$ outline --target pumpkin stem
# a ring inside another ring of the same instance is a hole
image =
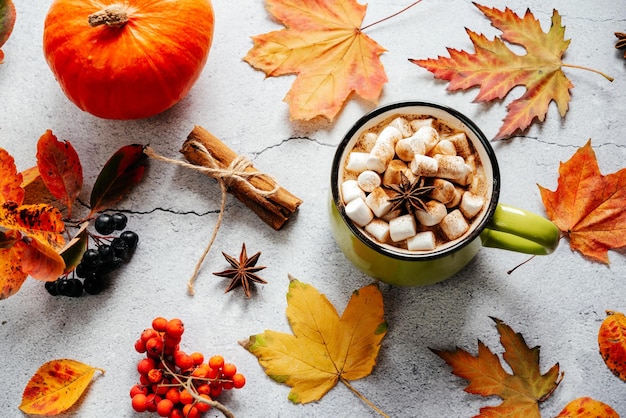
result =
[[[88,16],[88,22],[91,27],[95,27],[101,25],[105,25],[118,28],[124,26],[128,21],[128,15],[122,7],[117,6],[113,6],[99,11],[92,14]]]

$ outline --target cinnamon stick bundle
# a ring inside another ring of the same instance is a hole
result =
[[[229,185],[228,190],[265,222],[276,230],[280,229],[303,201],[285,189],[279,186],[271,176],[262,175],[249,177],[248,182],[233,181]],[[239,156],[215,136],[200,126],[195,126],[184,143],[180,151],[188,162],[195,165],[209,167],[214,166],[216,162],[222,169],[226,169]],[[246,168],[246,172],[263,174],[251,165]],[[266,195],[258,193],[254,188],[268,192],[274,190],[274,192]],[[214,162],[210,161],[206,151],[210,153],[213,158]]]

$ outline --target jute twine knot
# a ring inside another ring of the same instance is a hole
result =
[[[247,169],[252,166],[252,162],[244,156],[239,155],[230,163],[228,167],[222,167],[204,145],[196,141],[190,141],[190,144],[199,152],[203,154],[207,161],[207,165],[196,165],[184,161],[171,159],[158,154],[149,146],[144,147],[144,153],[151,158],[198,171],[216,179],[221,188],[221,202],[219,215],[210,240],[198,262],[197,262],[193,273],[187,285],[189,295],[194,295],[194,285],[196,278],[203,263],[212,246],[223,219],[225,208],[228,188],[234,184],[239,182],[251,189],[254,193],[264,197],[268,197],[273,195],[279,190],[280,186],[273,176],[257,171],[248,171]],[[260,189],[252,184],[249,180],[256,178],[265,177],[274,187],[270,190],[266,190]]]

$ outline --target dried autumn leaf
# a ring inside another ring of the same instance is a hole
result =
[[[60,211],[56,208],[47,204],[19,205],[11,203],[5,203],[0,206],[0,227],[18,230],[30,237],[35,238],[55,249],[61,249],[65,243],[62,233],[65,227]]]
[[[298,74],[284,100],[289,104],[291,119],[306,120],[322,115],[332,121],[352,92],[373,103],[377,102],[387,77],[379,57],[386,50],[362,32],[361,27],[367,6],[358,4],[355,0],[320,0],[307,2],[288,0],[266,0],[266,9],[278,20],[285,25],[285,29],[253,37],[254,46],[248,53],[244,60],[270,77],[291,74]]]
[[[24,190],[22,187],[23,176],[17,170],[13,157],[4,149],[0,148],[0,204],[7,202],[13,202],[19,205],[23,202],[24,196]]]
[[[29,275],[22,271],[20,267],[22,258],[22,247],[15,245],[21,237],[18,231],[14,231],[2,232],[4,244],[11,244],[7,247],[0,248],[0,300],[6,299],[18,292],[26,279]]]
[[[21,187],[24,188],[28,187],[31,184],[41,178],[40,177],[39,168],[36,166],[28,168],[21,173],[23,178],[22,180]]]
[[[65,264],[64,260],[56,250],[48,245],[36,239],[24,238],[15,244],[16,247],[22,247],[22,251],[20,269],[28,275],[38,280],[47,281],[52,281],[58,279],[63,273],[65,269]]]
[[[94,214],[107,209],[116,203],[120,201],[131,188],[140,181],[145,170],[145,162],[147,158],[143,152],[143,145],[133,144],[120,148],[105,164],[98,176],[94,184],[91,195],[90,200],[91,211],[90,216]]]
[[[626,381],[626,316],[619,312],[607,311],[607,316],[601,325],[598,334],[598,340],[600,353],[608,368],[619,378]]]
[[[513,374],[508,373],[503,367],[498,357],[494,354],[479,339],[478,344],[478,354],[475,356],[458,347],[453,351],[431,350],[453,368],[453,374],[468,380],[469,384],[465,388],[466,392],[487,397],[494,395],[500,397],[503,401],[500,405],[483,407],[480,411],[480,417],[497,416],[505,416],[511,418],[541,418],[539,410],[539,403],[546,400],[554,391],[562,379],[563,373],[559,373],[559,367],[558,363],[552,366],[545,374],[541,374],[539,366],[539,347],[529,348],[521,334],[515,332],[502,321],[496,318],[492,318],[500,335],[500,341],[505,350],[502,357],[512,370]]]
[[[568,403],[556,418],[596,418],[600,417],[605,418],[620,418],[619,414],[608,405],[594,399],[587,397],[582,397]]]
[[[43,415],[49,416],[58,414],[70,408],[80,397],[91,382],[95,371],[99,371],[104,374],[104,369],[95,368],[77,361],[69,359],[61,359],[48,362],[41,366],[31,378],[24,391],[19,409],[28,414]]]
[[[72,209],[74,202],[81,190],[83,183],[83,172],[79,157],[72,145],[68,141],[61,142],[53,134],[51,130],[47,130],[45,134],[40,137],[37,144],[37,165],[39,173],[46,187],[55,198],[61,200],[66,206],[68,210],[68,218],[71,218]]]
[[[339,380],[351,387],[348,381],[362,378],[370,374],[375,364],[381,341],[386,333],[387,325],[384,316],[382,295],[376,285],[366,286],[354,292],[343,314],[340,318],[336,309],[325,296],[319,293],[314,287],[290,277],[289,291],[287,295],[287,316],[294,335],[269,330],[253,336],[241,343],[243,347],[256,356],[268,376],[291,387],[289,398],[293,403],[307,403],[321,399]]]
[[[480,91],[474,101],[480,102],[502,99],[516,86],[523,86],[527,89],[524,94],[507,105],[507,114],[496,138],[505,138],[519,130],[523,131],[530,126],[534,119],[544,121],[550,102],[555,102],[562,117],[566,114],[570,100],[570,89],[575,87],[562,71],[562,67],[578,67],[563,63],[561,57],[569,46],[570,40],[564,40],[565,27],[561,24],[561,16],[553,9],[551,28],[548,32],[543,32],[539,23],[528,9],[522,18],[507,8],[503,11],[474,3],[491,21],[492,26],[502,31],[502,37],[491,40],[466,28],[466,30],[475,48],[475,53],[448,48],[449,58],[440,56],[436,59],[409,59],[413,63],[426,69],[434,74],[436,78],[449,81],[448,90],[452,91],[480,86]],[[523,47],[527,52],[523,55],[519,55],[510,50],[503,40]],[[601,74],[606,78],[612,81],[611,77]]]
[[[12,0],[0,0],[0,48],[1,48],[11,35],[14,25],[16,18],[16,10]],[[3,63],[4,53],[0,50],[0,63]]]
[[[592,259],[608,264],[608,250],[626,246],[626,169],[604,176],[600,172],[595,154],[591,146],[591,140],[585,146],[577,150],[570,160],[559,165],[558,187],[554,192],[538,185],[547,215],[569,239],[571,248]]]

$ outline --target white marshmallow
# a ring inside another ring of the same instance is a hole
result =
[[[486,196],[488,189],[487,180],[482,172],[478,172],[473,175],[472,181],[469,186],[468,190],[475,195]]]
[[[366,196],[365,192],[359,187],[357,180],[345,180],[341,185],[341,193],[344,204],[346,204],[355,199],[360,198],[365,200]]]
[[[393,159],[389,164],[383,175],[382,183],[387,185],[392,184],[399,184],[401,179],[400,174],[403,171],[406,175],[407,167],[406,163],[401,160]]]
[[[461,185],[467,185],[471,182],[472,174],[472,170],[470,166],[465,163],[463,158],[459,156],[453,156],[437,154],[433,158],[438,162],[438,170],[436,176],[438,177],[447,179]]]
[[[434,233],[431,231],[426,231],[418,233],[412,237],[407,239],[407,249],[411,251],[430,251],[436,249],[436,242]]]
[[[415,155],[413,159],[410,164],[410,168],[412,173],[417,176],[432,177],[436,176],[438,171],[438,163],[436,159],[423,155]]]
[[[378,241],[382,243],[387,242],[390,236],[389,229],[389,224],[381,219],[373,219],[370,223],[365,226],[365,230],[371,235]]]
[[[358,198],[349,202],[345,207],[345,212],[348,217],[356,224],[362,227],[368,224],[373,219],[374,215],[363,199]]]
[[[382,141],[378,140],[370,152],[366,162],[366,168],[370,170],[374,171],[378,173],[383,173],[390,162],[393,158],[395,154],[395,150],[394,145],[387,141]]]
[[[446,137],[445,139],[453,143],[456,150],[456,154],[466,158],[472,155],[472,150],[469,142],[464,132],[459,132]]]
[[[413,159],[414,153],[411,143],[410,138],[403,138],[396,143],[395,150],[396,155],[403,161],[408,162]]]
[[[439,141],[440,139],[437,130],[430,126],[424,126],[419,128],[412,137],[419,139],[424,141],[426,149],[426,153],[430,152]]]
[[[394,127],[398,129],[401,133],[404,138],[408,137],[412,135],[413,131],[407,119],[403,117],[399,116],[392,120],[389,125]]]
[[[420,224],[427,226],[433,226],[439,224],[446,215],[447,214],[447,210],[446,206],[442,203],[435,200],[431,200],[425,203],[426,211],[420,210],[415,210],[415,216]]]
[[[410,125],[414,132],[418,131],[420,128],[425,126],[430,127],[434,127],[434,119],[430,118],[426,118],[428,119],[414,119],[410,121]]]
[[[380,218],[390,211],[393,205],[388,199],[388,195],[382,187],[377,187],[370,193],[366,196],[365,202],[367,205],[375,215],[376,217]]]
[[[374,132],[369,131],[364,133],[359,141],[360,149],[364,150],[362,151],[368,152],[372,149],[377,139],[378,135]]]
[[[460,210],[456,209],[451,212],[442,220],[440,225],[441,229],[449,240],[453,240],[460,237],[469,229],[469,225]]]
[[[391,144],[392,148],[396,146],[395,145],[403,136],[400,130],[394,126],[388,125],[379,133],[376,143],[385,142]]]
[[[430,197],[442,203],[446,204],[452,200],[455,196],[456,190],[454,185],[450,182],[444,179],[435,178],[432,185],[436,188],[429,193],[429,197]]]
[[[455,186],[455,191],[453,199],[450,202],[446,203],[446,207],[449,209],[457,207],[460,203],[464,192],[465,192],[465,189],[459,186]]]
[[[415,220],[413,216],[406,214],[408,215],[403,215],[391,220],[389,223],[389,227],[390,237],[393,242],[398,242],[404,240],[413,236],[417,233],[417,228]]]
[[[482,196],[476,195],[470,192],[464,192],[459,208],[463,214],[466,218],[470,219],[476,216],[484,206],[485,200]]]
[[[358,186],[364,191],[368,193],[373,191],[375,188],[379,187],[381,183],[381,179],[378,173],[370,170],[366,170],[361,173],[357,178]]]
[[[369,157],[369,152],[362,152],[352,151],[348,156],[346,164],[346,170],[357,173],[359,173],[367,169],[367,161]]]
[[[439,154],[444,155],[453,155],[451,156],[457,155],[457,152],[455,146],[452,142],[448,140],[442,139],[434,146],[430,152],[431,155]]]

